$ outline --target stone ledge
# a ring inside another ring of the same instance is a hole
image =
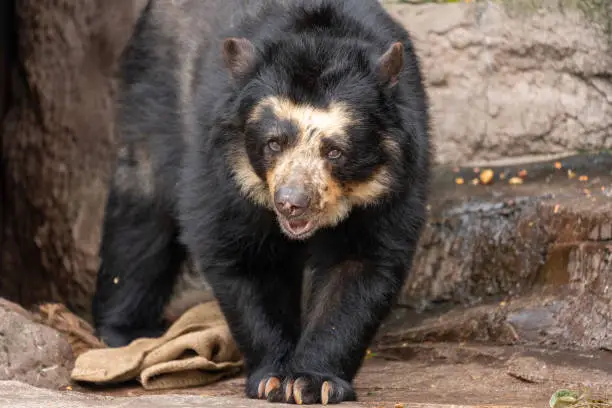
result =
[[[493,167],[496,176],[492,185],[472,185],[471,180],[478,176],[472,168],[451,169],[437,168],[432,190],[430,221],[423,234],[412,271],[399,304],[433,314],[434,326],[424,325],[406,329],[415,339],[472,340],[500,342],[506,344],[531,343],[588,349],[612,346],[612,173],[612,154],[572,156],[559,160],[563,168],[556,170],[554,161],[515,166]],[[520,185],[510,186],[507,179],[526,169],[525,181]],[[426,315],[417,315],[412,319],[404,319],[405,326],[415,319],[422,320]],[[465,185],[457,185],[455,180],[458,176],[465,179]],[[502,312],[497,306],[502,300],[507,306]],[[457,311],[444,312],[454,306],[461,306]],[[504,180],[498,179],[501,173],[507,174]],[[568,170],[576,175],[568,178]],[[589,176],[582,182],[580,176]],[[535,323],[538,330],[529,327]]]

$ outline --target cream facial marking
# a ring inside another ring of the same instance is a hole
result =
[[[341,103],[333,103],[324,109],[305,104],[297,104],[276,95],[264,99],[256,105],[246,122],[253,124],[267,120],[271,117],[275,120],[291,123],[294,131],[290,141],[282,141],[282,126],[276,126],[266,132],[268,137],[278,137],[281,142],[273,144],[274,163],[268,170],[263,181],[255,173],[249,162],[244,146],[232,153],[234,168],[234,176],[242,191],[254,201],[271,209],[275,209],[274,193],[281,187],[291,186],[306,190],[310,198],[309,208],[296,222],[307,222],[300,219],[308,219],[310,224],[317,227],[336,225],[348,215],[352,207],[356,205],[366,206],[375,204],[378,199],[388,191],[392,180],[387,167],[383,166],[376,170],[368,180],[360,182],[342,183],[335,179],[331,173],[334,160],[341,158],[343,148],[348,146],[348,129],[358,124],[348,107]],[[279,215],[279,222],[288,222],[283,215]],[[384,150],[393,150],[394,145],[390,144]]]
[[[301,182],[309,185],[316,190],[326,188],[328,166],[323,149],[326,140],[331,142],[338,146],[346,145],[347,128],[355,123],[351,116],[347,107],[340,103],[332,103],[328,108],[318,108],[310,105],[296,104],[284,98],[274,96],[263,99],[253,111],[249,121],[259,121],[266,110],[270,110],[277,119],[292,123],[297,128],[297,138],[290,146],[286,146],[284,152],[279,156],[274,168],[269,171],[267,175],[268,186],[272,194],[277,186],[284,183]]]
[[[252,123],[260,120],[265,110],[270,109],[277,118],[290,121],[298,127],[298,148],[292,150],[291,159],[301,158],[300,162],[309,162],[320,156],[320,145],[325,136],[340,144],[346,141],[346,129],[352,122],[348,110],[344,105],[337,103],[325,109],[306,105],[298,105],[284,98],[272,96],[260,101],[250,115],[248,122]],[[229,161],[234,164],[234,178],[244,194],[258,204],[273,209],[273,184],[267,184],[257,176],[249,162],[245,148],[241,146],[237,146],[229,152]],[[279,163],[274,167],[286,167],[290,162],[289,155],[283,155],[285,164]],[[284,173],[282,171],[274,173]]]
[[[300,138],[304,141],[314,142],[323,137],[346,138],[346,128],[355,123],[348,109],[343,103],[332,103],[328,108],[319,108],[304,104],[297,104],[287,99],[275,96],[270,96],[258,103],[249,118],[249,122],[259,121],[265,109],[271,109],[273,114],[279,119],[290,121],[298,126]]]

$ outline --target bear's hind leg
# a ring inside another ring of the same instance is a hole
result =
[[[138,337],[159,337],[165,330],[162,318],[163,308],[171,296],[173,286],[181,266],[186,257],[185,248],[177,241],[177,229],[174,221],[170,215],[152,195],[139,194],[119,188],[116,183],[111,186],[107,203],[100,250],[100,264],[93,303],[93,316],[97,335],[110,347],[125,346]]]

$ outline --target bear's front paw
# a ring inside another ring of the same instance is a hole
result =
[[[281,390],[281,385],[285,377],[277,370],[271,369],[263,369],[256,372],[247,379],[246,388],[246,396],[253,399],[266,399],[272,402],[279,402],[284,401]]]
[[[282,385],[282,402],[301,404],[336,404],[345,401],[352,401],[356,400],[356,395],[351,385],[347,382],[333,375],[324,375],[305,372],[294,374],[285,378]]]

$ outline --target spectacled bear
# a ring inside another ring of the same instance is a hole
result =
[[[418,59],[407,31],[386,12],[378,0],[150,0],[140,18],[120,64],[116,127],[118,143],[117,159],[107,199],[93,312],[97,334],[110,346],[123,346],[139,336],[158,336],[163,332],[162,313],[183,262],[190,257],[213,291],[245,360],[247,397],[302,404],[331,403],[357,399],[352,383],[381,321],[387,316],[405,280],[425,218],[430,160],[428,103]]]

